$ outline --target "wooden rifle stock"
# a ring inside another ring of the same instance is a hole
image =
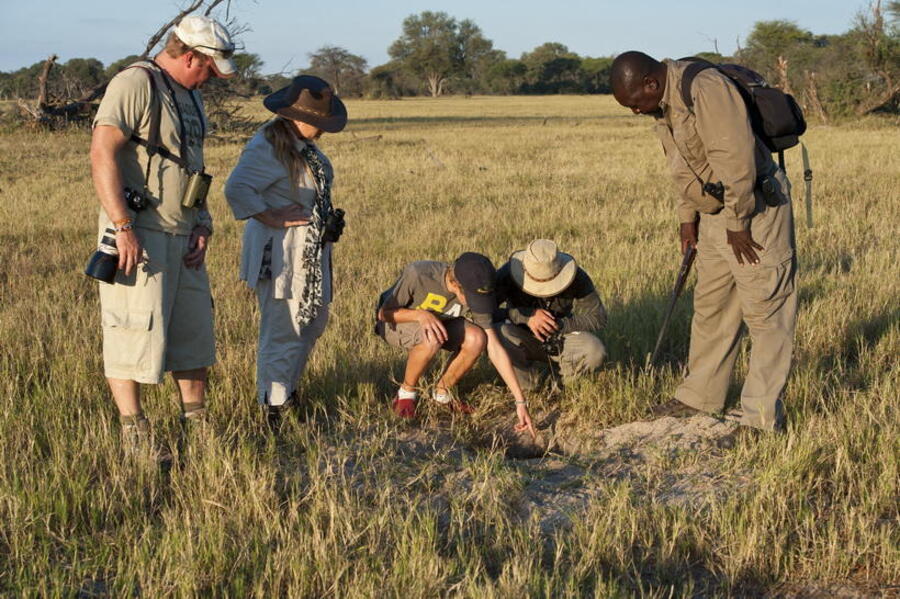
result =
[[[691,246],[684,254],[681,266],[673,289],[670,296],[667,311],[652,354],[650,360],[651,365],[655,363],[658,356],[678,298],[682,292],[697,252],[695,247]]]

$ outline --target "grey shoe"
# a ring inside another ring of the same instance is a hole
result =
[[[121,441],[123,452],[127,455],[135,457],[145,456],[159,463],[166,463],[172,461],[172,453],[157,444],[150,428],[149,423],[144,416],[139,416],[120,416],[121,432]]]
[[[121,441],[123,449],[126,453],[136,453],[145,447],[152,444],[152,438],[148,420],[142,416],[120,416],[121,434]]]
[[[666,417],[683,418],[698,415],[711,415],[708,413],[691,407],[673,398],[662,404],[652,407],[650,411],[652,419]]]

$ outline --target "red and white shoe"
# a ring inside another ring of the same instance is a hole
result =
[[[396,397],[392,404],[392,410],[399,418],[410,419],[414,418],[416,413],[417,401],[414,399],[403,399]]]
[[[463,414],[473,414],[476,410],[473,406],[462,400],[454,398],[449,403],[449,407],[452,411]]]

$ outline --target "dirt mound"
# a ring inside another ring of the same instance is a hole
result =
[[[523,461],[529,480],[523,489],[521,511],[524,518],[537,514],[545,534],[569,525],[571,517],[583,512],[611,479],[629,482],[636,492],[666,504],[697,507],[739,491],[751,483],[744,472],[722,473],[721,464],[724,453],[716,449],[716,442],[733,431],[736,425],[705,416],[680,419],[668,417],[655,420],[628,423],[589,434],[572,432],[558,426],[554,435],[555,446],[565,455]],[[664,468],[665,474],[658,476],[659,465]],[[646,474],[657,470],[654,476]]]
[[[527,433],[514,432],[508,422],[470,446],[461,445],[439,427],[416,428],[405,431],[398,438],[398,453],[411,458],[444,455],[447,470],[441,474],[443,493],[468,492],[473,482],[466,471],[460,468],[464,456],[475,451],[500,450],[516,465],[524,485],[516,505],[522,518],[527,519],[536,515],[544,533],[549,534],[561,527],[569,527],[572,518],[584,513],[593,500],[609,489],[610,480],[625,481],[639,494],[661,503],[699,509],[713,501],[745,489],[751,482],[745,471],[724,470],[722,462],[726,452],[715,447],[717,441],[735,430],[735,425],[711,417],[698,415],[690,418],[665,417],[656,420],[633,422],[597,431],[584,431],[546,417],[541,422],[542,429],[535,440]],[[435,498],[435,505],[449,507],[446,497]]]

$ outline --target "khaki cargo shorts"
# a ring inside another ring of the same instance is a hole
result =
[[[182,259],[188,251],[189,237],[144,229],[135,229],[148,258],[127,277],[119,270],[114,284],[99,283],[103,334],[103,352],[105,376],[151,384],[160,383],[166,371],[182,371],[211,366],[215,361],[212,298],[205,265],[198,270],[185,267]]]
[[[425,342],[425,335],[420,325],[414,322],[390,324],[379,321],[376,324],[376,333],[392,346],[408,350]],[[465,338],[466,318],[457,317],[441,321],[447,331],[448,339],[441,347],[445,350],[455,352],[459,350]]]

